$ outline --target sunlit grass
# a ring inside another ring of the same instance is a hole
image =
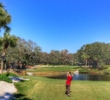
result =
[[[24,97],[17,97],[20,98],[28,98],[27,100],[29,99],[34,100],[109,100],[110,88],[110,82],[108,81],[73,81],[72,84],[71,88],[72,92],[71,93],[71,97],[69,97],[66,95],[65,94],[65,80],[52,79],[41,77],[29,76],[27,77],[27,76],[24,78],[29,78],[31,80],[22,82],[19,83],[16,83],[16,88],[17,86],[18,90],[19,93],[24,95]],[[21,99],[19,100],[23,100],[25,99]]]

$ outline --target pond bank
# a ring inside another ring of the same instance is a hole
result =
[[[32,71],[33,75],[38,76],[57,76],[62,75],[66,75],[67,72],[33,72]]]

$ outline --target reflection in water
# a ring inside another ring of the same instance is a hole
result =
[[[84,74],[80,74],[76,75],[75,73],[73,80],[88,80],[99,81],[103,80],[101,81],[110,81],[110,75],[98,75]]]
[[[73,80],[88,80],[99,81],[103,80],[101,81],[110,81],[110,75],[98,75],[84,74],[75,74],[73,78]]]
[[[73,80],[87,80],[87,78],[86,74],[74,74]]]
[[[75,74],[73,79],[76,80],[101,80],[101,78],[102,80],[101,75],[96,75],[84,74],[79,74],[77,75]]]
[[[78,70],[74,72],[74,76],[73,79],[75,80],[79,80],[79,75],[80,77],[79,72]]]
[[[110,75],[94,75],[83,73],[85,74],[79,73],[76,74],[75,72],[73,79],[74,80],[86,80],[99,81],[110,81]],[[66,75],[64,73],[63,75],[57,76],[51,76],[47,78],[60,79],[66,79]]]

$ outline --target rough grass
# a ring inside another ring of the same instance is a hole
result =
[[[27,76],[25,77],[31,79],[28,81],[26,81],[18,83],[15,84],[18,89],[18,93],[19,95],[16,94],[17,98],[17,100],[109,100],[110,90],[110,82],[108,81],[73,81],[71,87],[71,97],[69,97],[66,95],[65,94],[65,80],[52,79],[41,77],[29,76],[27,77]]]

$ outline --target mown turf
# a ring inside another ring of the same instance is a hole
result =
[[[110,82],[108,81],[75,81],[73,80],[71,87],[71,97],[69,97],[66,95],[65,94],[65,80],[51,79],[42,77],[30,76],[26,76],[28,77],[24,77],[30,79],[29,81],[26,81],[18,83],[15,84],[18,89],[18,93],[19,95],[17,96],[17,100],[109,100],[110,90]]]

